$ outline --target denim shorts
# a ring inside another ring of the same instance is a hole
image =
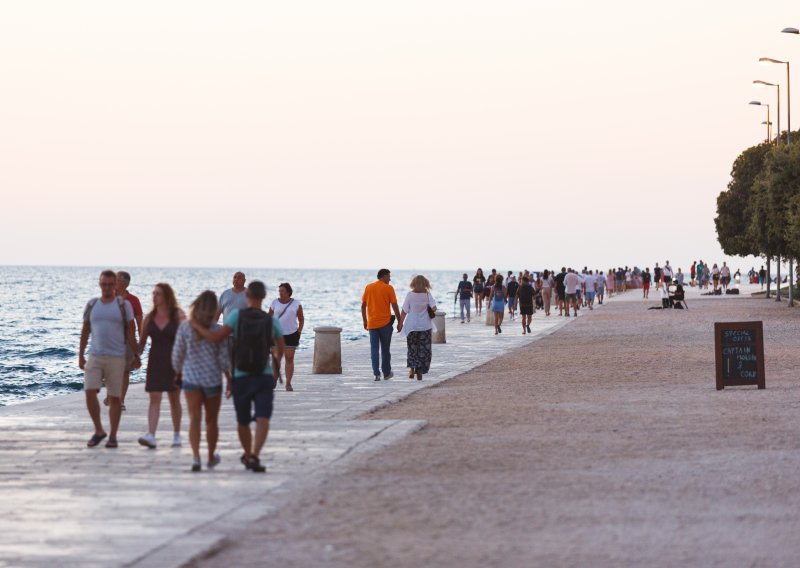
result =
[[[233,377],[232,393],[238,425],[247,425],[256,418],[263,418],[270,419],[273,411],[273,404],[275,381],[271,375],[254,375],[256,376]]]
[[[205,398],[212,398],[221,395],[222,391],[222,386],[210,387],[205,387],[197,385],[191,385],[184,382],[182,386],[182,391],[191,391],[195,392],[201,390]]]

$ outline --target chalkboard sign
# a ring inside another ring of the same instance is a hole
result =
[[[721,390],[728,386],[757,385],[759,389],[765,389],[763,333],[763,324],[760,320],[753,322],[737,322],[715,323],[716,381],[716,390]]]

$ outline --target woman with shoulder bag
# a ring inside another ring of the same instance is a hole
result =
[[[430,292],[431,286],[427,278],[421,275],[412,277],[410,284],[411,291],[407,293],[403,303],[397,330],[407,337],[407,365],[409,369],[409,378],[421,380],[423,375],[429,372],[432,355],[432,321],[436,314],[436,304]]]
[[[304,323],[304,316],[301,303],[292,297],[293,289],[289,283],[285,282],[279,285],[278,289],[279,297],[272,302],[269,312],[270,316],[277,316],[284,332],[285,348],[284,352],[286,381],[285,386],[285,391],[293,391],[292,382],[294,371],[294,360],[296,347],[298,346]]]

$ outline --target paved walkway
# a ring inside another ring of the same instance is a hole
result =
[[[212,548],[226,535],[273,510],[291,490],[318,481],[347,456],[384,446],[422,426],[419,421],[353,420],[366,412],[406,397],[409,393],[453,377],[553,332],[570,321],[556,316],[546,319],[537,311],[532,334],[523,336],[517,322],[506,322],[502,336],[494,337],[493,328],[476,319],[469,325],[447,318],[448,344],[435,345],[431,374],[422,382],[405,378],[405,344],[395,339],[393,348],[396,378],[378,383],[373,382],[366,340],[343,345],[343,375],[310,375],[311,353],[298,353],[295,392],[277,391],[272,431],[263,458],[269,474],[260,476],[244,470],[238,462],[239,450],[231,402],[224,403],[220,419],[220,449],[223,461],[216,471],[190,474],[191,452],[187,440],[181,449],[169,449],[170,427],[168,405],[163,405],[158,439],[166,445],[153,451],[140,447],[135,440],[146,431],[147,399],[141,384],[132,386],[122,423],[118,450],[84,447],[91,430],[82,392],[0,409],[0,566],[179,566],[203,550]]]

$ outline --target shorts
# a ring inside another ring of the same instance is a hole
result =
[[[202,391],[205,398],[212,398],[221,395],[222,391],[222,386],[209,387],[205,387],[197,385],[192,385],[184,383],[183,382],[182,389],[185,392],[193,392]]]
[[[239,425],[245,426],[255,419],[260,418],[270,419],[273,411],[273,404],[275,381],[271,375],[252,375],[254,376],[233,377],[232,391],[237,421]],[[253,415],[253,407],[255,407],[255,412]]]
[[[86,362],[85,369],[84,386],[85,390],[99,390],[104,384],[110,397],[117,397],[121,396],[122,390],[122,385],[125,372],[125,356],[105,356],[89,354]]]
[[[575,293],[569,294],[571,293],[567,293],[565,296],[566,301],[569,302],[573,302],[577,301],[577,294]]]
[[[293,333],[283,336],[285,343],[285,347],[295,347],[299,346],[300,334],[299,329]]]
[[[664,276],[664,283],[669,284],[672,282],[672,277],[668,276]]]
[[[642,287],[643,290],[649,290],[650,286],[650,282],[643,282]]]
[[[533,315],[533,305],[520,304],[519,309],[521,315]]]
[[[587,291],[585,294],[586,300],[589,301],[593,301],[595,297],[595,292],[593,291]]]

